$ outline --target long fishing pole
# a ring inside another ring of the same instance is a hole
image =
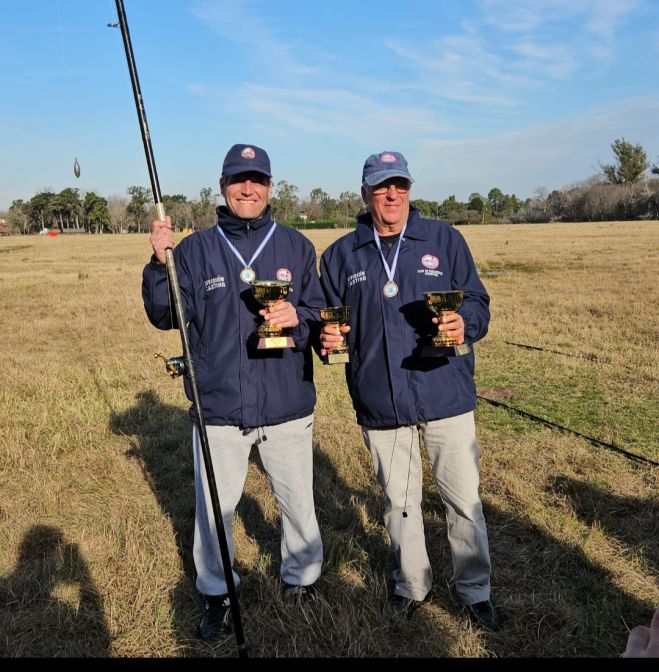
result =
[[[226,584],[232,612],[236,643],[240,657],[247,657],[247,653],[228,546],[219,501],[201,400],[183,307],[183,303],[174,260],[173,250],[169,248],[165,251],[167,274],[183,348],[184,372],[190,383],[195,411],[196,421],[210,494]],[[133,91],[157,215],[159,221],[165,221],[165,214],[146,116],[124,8],[123,0],[115,0]]]

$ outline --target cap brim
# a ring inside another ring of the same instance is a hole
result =
[[[401,177],[413,182],[414,182],[413,178],[409,174],[399,170],[386,170],[370,174],[364,180],[365,184],[369,186],[374,186],[383,182],[393,177]]]
[[[247,168],[243,166],[238,166],[234,167],[230,167],[224,170],[221,177],[229,176],[233,176],[238,174],[245,173],[254,172],[262,174],[270,178],[272,177],[271,173],[259,168],[253,167]]]

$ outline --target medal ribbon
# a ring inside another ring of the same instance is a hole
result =
[[[278,223],[274,222],[265,237],[252,256],[249,262],[245,262],[244,258],[228,238],[223,230],[218,223],[217,228],[220,234],[224,239],[235,256],[242,262],[244,269],[251,268],[252,263],[254,262],[261,252],[273,234]]]
[[[375,244],[380,254],[385,271],[389,281],[395,284],[394,279],[401,244],[404,238],[404,234],[407,226],[407,222],[401,232],[394,257],[391,267],[388,264],[383,253],[381,241],[375,226],[373,227]]]

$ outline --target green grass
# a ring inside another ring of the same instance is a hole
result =
[[[233,657],[236,647],[231,637],[211,646],[195,639],[200,600],[194,588],[191,550],[194,510],[190,428],[181,382],[170,380],[154,353],[181,354],[178,333],[153,330],[144,316],[140,292],[141,270],[151,251],[146,235],[7,238],[0,240],[0,307],[3,317],[3,372],[0,391],[0,656]],[[382,521],[382,502],[339,367],[316,365],[318,397],[314,439],[316,505],[326,550],[319,606],[300,610],[283,603],[279,597],[279,512],[256,455],[252,461],[236,524],[236,566],[242,578],[240,597],[246,637],[251,656],[355,656],[529,657],[616,656],[623,651],[628,627],[648,622],[653,606],[659,603],[659,469],[481,401],[476,411],[481,452],[481,489],[489,527],[494,598],[507,617],[506,628],[494,636],[473,630],[446,587],[452,571],[441,501],[426,469],[423,503],[427,542],[435,576],[434,597],[408,623],[392,623],[386,616],[386,580],[393,563]],[[659,258],[659,228],[655,222],[580,225],[463,227],[479,267],[504,271],[484,279],[492,297],[492,321],[489,335],[477,347],[477,388],[487,396],[657,461],[659,378],[656,269]],[[338,232],[309,232],[321,252]],[[506,341],[546,348],[539,352],[506,345]]]

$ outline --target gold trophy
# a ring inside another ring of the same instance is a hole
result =
[[[430,311],[439,318],[440,325],[444,323],[447,315],[456,311],[462,303],[463,295],[463,290],[452,290],[450,291],[436,291],[423,293],[426,304]],[[470,346],[465,343],[458,345],[456,338],[448,336],[445,332],[439,330],[437,334],[432,340],[432,345],[422,349],[421,357],[458,356],[467,355],[470,351]]]
[[[288,293],[290,285],[290,281],[268,280],[255,280],[251,282],[252,290],[255,299],[260,304],[268,311],[274,306],[284,301]],[[292,338],[284,334],[281,326],[273,324],[265,319],[257,329],[258,341],[257,349],[268,349],[294,347],[294,343]]]
[[[332,326],[338,331],[340,327],[346,325],[350,317],[350,306],[341,306],[339,307],[330,307],[320,310],[320,315],[325,325]],[[335,346],[327,352],[325,364],[349,363],[349,358],[348,347],[344,338],[343,342]]]

